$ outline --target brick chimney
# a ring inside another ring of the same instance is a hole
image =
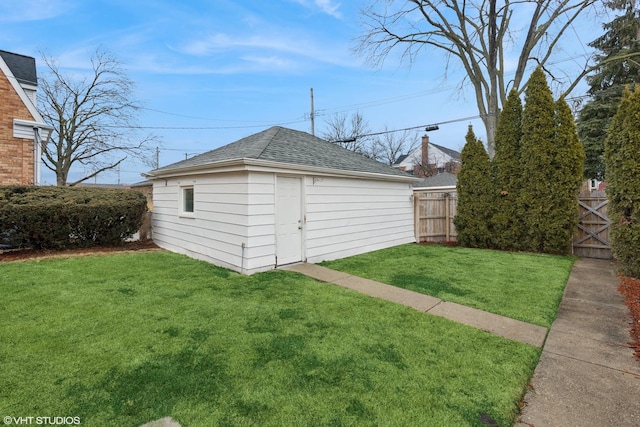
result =
[[[426,134],[422,136],[421,153],[421,164],[422,168],[427,168],[429,163],[428,151],[429,139],[428,135]]]

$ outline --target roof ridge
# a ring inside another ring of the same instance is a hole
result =
[[[22,54],[5,50],[4,49],[0,49],[0,52],[8,53],[9,54],[22,57],[31,59],[35,59],[33,56]]]
[[[267,148],[275,139],[277,135],[281,132],[282,128],[283,127],[277,126],[272,126],[272,127],[263,132],[267,133],[272,130],[276,132],[271,136],[271,137],[267,139],[266,143],[261,147],[260,151],[256,156],[255,158],[260,159]]]

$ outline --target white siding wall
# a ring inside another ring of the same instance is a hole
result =
[[[153,238],[158,246],[246,274],[267,270],[275,267],[276,242],[275,229],[275,200],[276,172],[246,172],[220,173],[168,179],[155,179],[154,186]],[[316,178],[303,176],[304,189],[302,197],[306,219],[303,236],[304,257],[311,263],[344,257],[415,241],[411,184],[329,177]],[[190,217],[180,215],[181,185],[194,186],[194,215]]]
[[[274,268],[276,252],[275,240],[275,173],[250,172],[248,176],[248,206],[247,239],[245,265],[245,269],[248,274],[259,271]]]
[[[237,172],[202,175],[195,177],[172,178],[167,180],[159,179],[154,181],[154,198],[153,231],[154,241],[158,246],[240,272],[249,274],[273,268],[275,264],[274,174]],[[193,217],[179,215],[181,187],[185,185],[194,185],[194,212]]]
[[[345,257],[415,241],[414,230],[412,191],[411,185],[407,183],[336,178],[318,178],[306,177],[306,253],[308,262],[313,263]]]

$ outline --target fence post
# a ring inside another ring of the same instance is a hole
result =
[[[445,241],[448,242],[450,241],[450,203],[449,197],[450,199],[450,194],[447,192],[444,193],[445,209]]]
[[[414,213],[414,232],[415,238],[417,243],[421,243],[420,242],[421,237],[419,227],[420,229],[420,194],[413,191]]]

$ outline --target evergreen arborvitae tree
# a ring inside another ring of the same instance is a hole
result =
[[[618,111],[612,120],[605,146],[605,157],[606,173],[608,185],[606,190],[609,201],[608,213],[611,221],[611,245],[615,256],[623,265],[622,272],[631,277],[640,278],[640,89],[636,88],[633,93],[629,90],[625,90]]]
[[[543,252],[545,248],[545,241],[548,237],[547,229],[550,221],[555,221],[549,215],[549,209],[555,202],[549,188],[554,175],[550,170],[553,166],[556,123],[554,101],[542,69],[538,67],[532,74],[527,84],[527,88],[525,92],[525,104],[522,117],[521,157],[522,165],[523,184],[518,195],[518,217],[523,223],[525,233],[522,239],[523,249],[534,252]]]
[[[490,229],[490,222],[493,211],[493,187],[491,175],[491,162],[482,142],[476,138],[471,126],[469,126],[465,145],[461,153],[461,168],[458,174],[457,189],[458,200],[457,211],[454,221],[456,227],[458,243],[463,246],[479,248],[487,248],[492,247],[492,233]]]
[[[494,236],[494,244],[496,248],[506,250],[517,250],[522,248],[521,244],[523,232],[522,221],[518,220],[517,209],[518,194],[520,193],[522,174],[522,166],[520,162],[520,141],[521,137],[522,105],[520,98],[516,90],[512,90],[509,95],[498,119],[495,141],[495,153],[492,164],[494,184],[495,214],[492,220]]]
[[[577,230],[579,210],[578,197],[583,175],[584,153],[582,145],[579,141],[571,109],[562,97],[556,104],[555,114],[556,118],[556,132],[554,149],[551,155],[551,163],[549,183],[549,190],[553,203],[548,209],[547,214],[548,218],[546,230],[546,236],[543,246],[543,251],[549,253],[571,254],[573,233]]]
[[[578,194],[580,187],[584,162],[584,153],[578,138],[575,124],[569,107],[563,98],[555,104],[542,69],[538,68],[531,76],[527,86],[525,102],[522,118],[522,130],[520,158],[522,163],[522,185],[517,204],[517,215],[525,227],[522,240],[524,250],[536,252],[567,254],[571,252],[572,235],[577,226],[578,204]]]
[[[604,25],[605,33],[588,45],[602,52],[596,56],[598,66],[593,74],[586,78],[591,88],[587,91],[592,98],[579,112],[577,123],[579,136],[583,144],[586,155],[584,171],[584,178],[588,179],[593,178],[604,180],[604,143],[610,121],[617,111],[625,85],[637,82],[640,77],[640,42],[638,38],[640,31],[640,12],[636,6],[636,0],[614,0],[604,2],[613,12],[622,11],[623,13]]]

